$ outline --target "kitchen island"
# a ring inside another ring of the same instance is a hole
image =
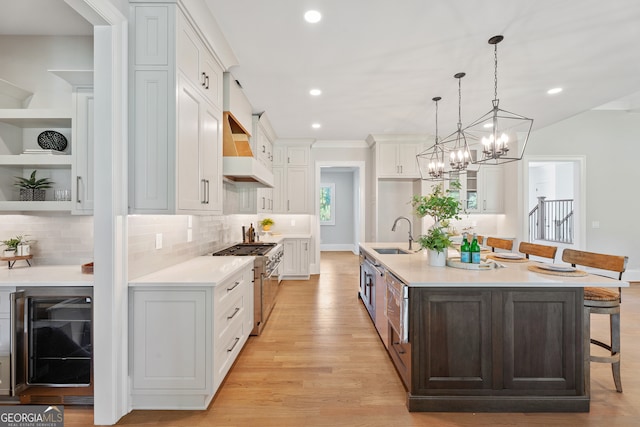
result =
[[[423,251],[395,254],[381,254],[375,249],[386,248],[407,249],[407,243],[360,243],[361,259],[368,258],[385,276],[386,292],[385,296],[389,353],[408,391],[407,406],[410,411],[535,412],[589,412],[589,393],[584,381],[589,368],[588,355],[589,332],[584,330],[583,288],[588,286],[609,287],[628,287],[628,283],[591,274],[579,277],[544,274],[528,269],[537,262],[500,262],[504,267],[483,271],[429,266],[427,256]],[[365,272],[365,287],[379,285],[379,281],[368,280]]]

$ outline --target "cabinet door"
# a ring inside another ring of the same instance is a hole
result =
[[[309,149],[308,147],[287,147],[287,164],[290,166],[308,166]]]
[[[211,212],[222,212],[223,197],[222,172],[222,155],[220,111],[216,110],[207,101],[201,104],[202,110],[201,131],[201,135],[199,139],[199,157],[201,164],[202,173],[201,178],[204,182],[205,200],[204,209]]]
[[[479,291],[454,292],[422,288],[415,288],[410,295],[410,334],[415,360],[424,361],[413,365],[412,392],[418,394],[430,394],[429,390],[438,389],[492,389],[492,349],[490,345],[492,330],[491,291]],[[465,355],[465,357],[450,357],[450,355]]]
[[[310,271],[309,267],[310,259],[309,247],[310,243],[309,239],[301,239],[300,242],[300,257],[298,265],[298,271],[300,275],[309,275],[309,271]]]
[[[207,374],[207,355],[211,340],[212,331],[208,321],[206,301],[210,298],[205,290],[182,291],[162,290],[153,290],[143,291],[137,290],[132,293],[131,306],[132,322],[131,326],[133,347],[132,384],[133,389],[178,389],[182,390],[195,389],[205,392],[210,381]]]
[[[300,245],[300,241],[296,239],[286,239],[283,243],[283,247],[284,251],[282,265],[283,263],[283,276],[289,276],[298,274],[297,272],[299,261]]]
[[[73,133],[72,140],[74,145],[73,150],[73,167],[72,198],[73,202],[72,209],[72,214],[92,214],[94,201],[94,101],[93,88],[85,88],[74,91],[74,106]]]
[[[200,71],[200,75],[203,80],[201,84],[202,89],[205,96],[210,103],[216,107],[222,110],[222,89],[223,71],[210,53],[203,47],[204,51],[201,55]]]
[[[202,60],[201,57],[203,47],[196,33],[186,19],[181,13],[177,13],[178,27],[177,33],[176,58],[178,67],[193,85],[200,85],[204,83],[204,79],[201,75],[200,65]]]
[[[203,116],[200,96],[194,88],[181,77],[179,83],[178,92],[178,121],[177,126],[178,150],[176,150],[178,174],[177,178],[178,192],[177,190],[178,210],[201,210],[205,202],[206,181],[201,177],[199,151],[201,118]]]
[[[397,144],[379,144],[376,146],[377,156],[377,171],[378,176],[397,176],[400,172],[400,170],[397,159]]]
[[[416,156],[419,151],[419,144],[398,144],[398,162],[400,174],[404,177],[411,177],[420,178]]]
[[[273,213],[286,213],[286,192],[284,176],[284,167],[273,167],[274,182],[273,195]]]
[[[482,207],[482,212],[487,213],[504,213],[504,181],[503,177],[504,169],[500,166],[484,166],[480,169],[482,185]]]
[[[272,162],[273,166],[285,166],[286,162],[286,147],[282,146],[274,145],[273,147],[273,151]]]
[[[286,173],[286,184],[287,200],[286,213],[308,213],[308,169],[305,167],[288,167]]]

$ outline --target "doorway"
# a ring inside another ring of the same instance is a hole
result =
[[[524,203],[524,212],[522,235],[524,240],[536,243],[557,245],[561,251],[567,247],[583,248],[586,244],[585,238],[586,234],[585,213],[585,156],[528,156],[525,162]],[[535,218],[544,207],[557,206],[550,211],[554,213],[554,218],[549,218],[543,223]],[[540,226],[539,230],[535,229]]]

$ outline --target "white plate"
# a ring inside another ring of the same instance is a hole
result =
[[[541,264],[537,266],[539,267],[539,268],[551,271],[564,272],[572,272],[576,271],[576,268],[569,266],[560,265],[548,264]]]
[[[523,259],[523,257],[517,254],[511,253],[494,253],[491,255],[498,258],[507,259],[511,259],[516,260]]]

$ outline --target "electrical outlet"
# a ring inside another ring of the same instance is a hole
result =
[[[162,247],[162,233],[158,233],[156,234],[155,245],[155,249],[161,249]]]
[[[290,224],[292,225],[290,226],[295,226],[296,224],[296,223],[295,219],[291,219]]]

